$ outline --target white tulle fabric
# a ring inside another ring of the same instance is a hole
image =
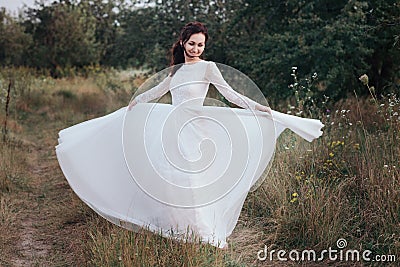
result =
[[[59,143],[56,147],[56,153],[61,168],[71,187],[82,200],[98,213],[113,223],[131,230],[145,227],[166,236],[171,236],[183,240],[190,240],[190,233],[195,233],[202,241],[218,247],[224,247],[238,220],[244,201],[250,189],[266,175],[266,170],[275,150],[276,139],[284,129],[288,128],[310,142],[321,135],[323,124],[318,120],[302,118],[272,111],[272,115],[255,110],[256,102],[234,91],[225,81],[215,63],[204,61],[198,63],[182,65],[172,77],[169,76],[156,86],[134,98],[139,103],[130,111],[125,107],[105,116],[80,123],[59,132]],[[222,107],[202,106],[210,83],[214,84],[217,89],[228,100],[245,109]],[[171,91],[172,104],[146,103],[163,95]]]

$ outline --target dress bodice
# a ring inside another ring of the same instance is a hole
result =
[[[182,64],[174,74],[167,77],[160,83],[156,86],[134,98],[139,103],[147,102],[160,97],[170,90],[172,98],[172,105],[180,105],[186,103],[193,105],[203,105],[210,83],[212,83],[223,96],[229,101],[243,108],[250,109],[255,109],[256,102],[239,93],[232,89],[230,85],[226,82],[217,66],[214,62],[201,60],[200,62]]]
[[[172,105],[179,105],[187,103],[202,105],[206,96],[208,89],[209,85],[209,81],[206,80],[206,67],[207,65],[204,60],[199,62],[188,64],[183,64],[178,70],[172,77],[170,81],[169,88],[172,98]]]

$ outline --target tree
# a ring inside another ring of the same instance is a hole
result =
[[[364,2],[343,0],[339,1],[308,1],[287,0],[283,1],[247,1],[248,5],[238,13],[236,18],[228,29],[235,34],[231,37],[231,43],[235,44],[235,48],[229,56],[228,63],[240,69],[254,78],[267,96],[277,98],[285,98],[293,93],[287,88],[291,81],[291,67],[296,66],[301,74],[306,77],[312,76],[314,72],[318,73],[319,80],[315,94],[319,95],[326,94],[334,98],[344,97],[348,93],[359,87],[357,78],[359,74],[368,70],[367,58],[372,52],[372,48],[368,45],[371,37],[366,33],[367,26],[366,13],[367,6]]]
[[[14,65],[18,66],[26,64],[26,54],[28,49],[32,42],[32,37],[24,32],[24,28],[18,21],[7,14],[4,8],[0,8],[0,65]]]
[[[120,33],[119,29],[121,19],[122,20],[126,10],[129,10],[129,5],[123,0],[110,0],[106,1],[102,0],[92,0],[90,1],[80,1],[76,4],[82,9],[83,9],[95,19],[95,39],[97,44],[97,48],[100,55],[100,64],[113,64],[110,61],[113,56],[112,55],[116,41]]]
[[[109,61],[112,65],[125,67],[130,66],[134,66],[136,67],[146,65],[150,61],[150,57],[158,57],[159,61],[164,60],[158,65],[162,65],[165,67],[166,62],[165,55],[162,55],[156,49],[159,42],[159,37],[157,33],[159,25],[155,19],[155,9],[150,7],[132,10],[125,10],[120,22],[119,33],[116,37],[114,46],[111,52]],[[167,52],[166,47],[162,50],[164,54]],[[159,53],[154,54],[155,51]]]
[[[49,6],[41,4],[36,8],[27,10],[28,19],[26,22],[26,27],[33,37],[34,43],[31,50],[31,65],[40,68],[49,68],[54,77],[62,76],[64,71],[74,67],[80,68],[87,65],[99,63],[100,55],[95,37],[96,26],[94,17],[84,9],[69,1],[60,1],[54,2]]]
[[[225,50],[221,48],[226,41],[225,32],[225,27],[235,14],[235,10],[240,6],[240,1],[210,0],[195,0],[191,1],[183,0],[155,0],[151,1],[135,1],[136,7],[132,10],[124,10],[121,20],[121,34],[117,36],[115,47],[113,51],[113,64],[120,60],[119,64],[123,66],[130,65],[141,65],[145,64],[157,70],[161,69],[168,65],[169,61],[167,55],[173,43],[178,39],[180,30],[186,23],[196,20],[203,22],[209,29],[211,35],[206,52],[206,56],[216,61],[222,61],[226,57]]]
[[[371,47],[372,45],[374,51],[368,59],[368,63],[370,64],[370,68],[368,72],[371,79],[371,83],[376,89],[377,94],[383,93],[390,90],[396,90],[399,94],[400,90],[399,78],[400,80],[400,44],[399,40],[400,32],[400,5],[399,1],[391,0],[375,0],[373,1],[369,1],[367,14],[368,26],[368,34],[372,36]]]

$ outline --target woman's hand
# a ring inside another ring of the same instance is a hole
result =
[[[137,102],[135,99],[131,101],[128,107],[128,111],[130,111],[137,103]]]
[[[268,107],[263,105],[257,104],[256,103],[255,109],[261,111],[266,112],[270,114],[272,114],[271,108]]]

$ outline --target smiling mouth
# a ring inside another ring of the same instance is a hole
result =
[[[190,57],[200,57],[201,53],[192,51],[189,51],[185,50],[186,55],[188,55]]]

